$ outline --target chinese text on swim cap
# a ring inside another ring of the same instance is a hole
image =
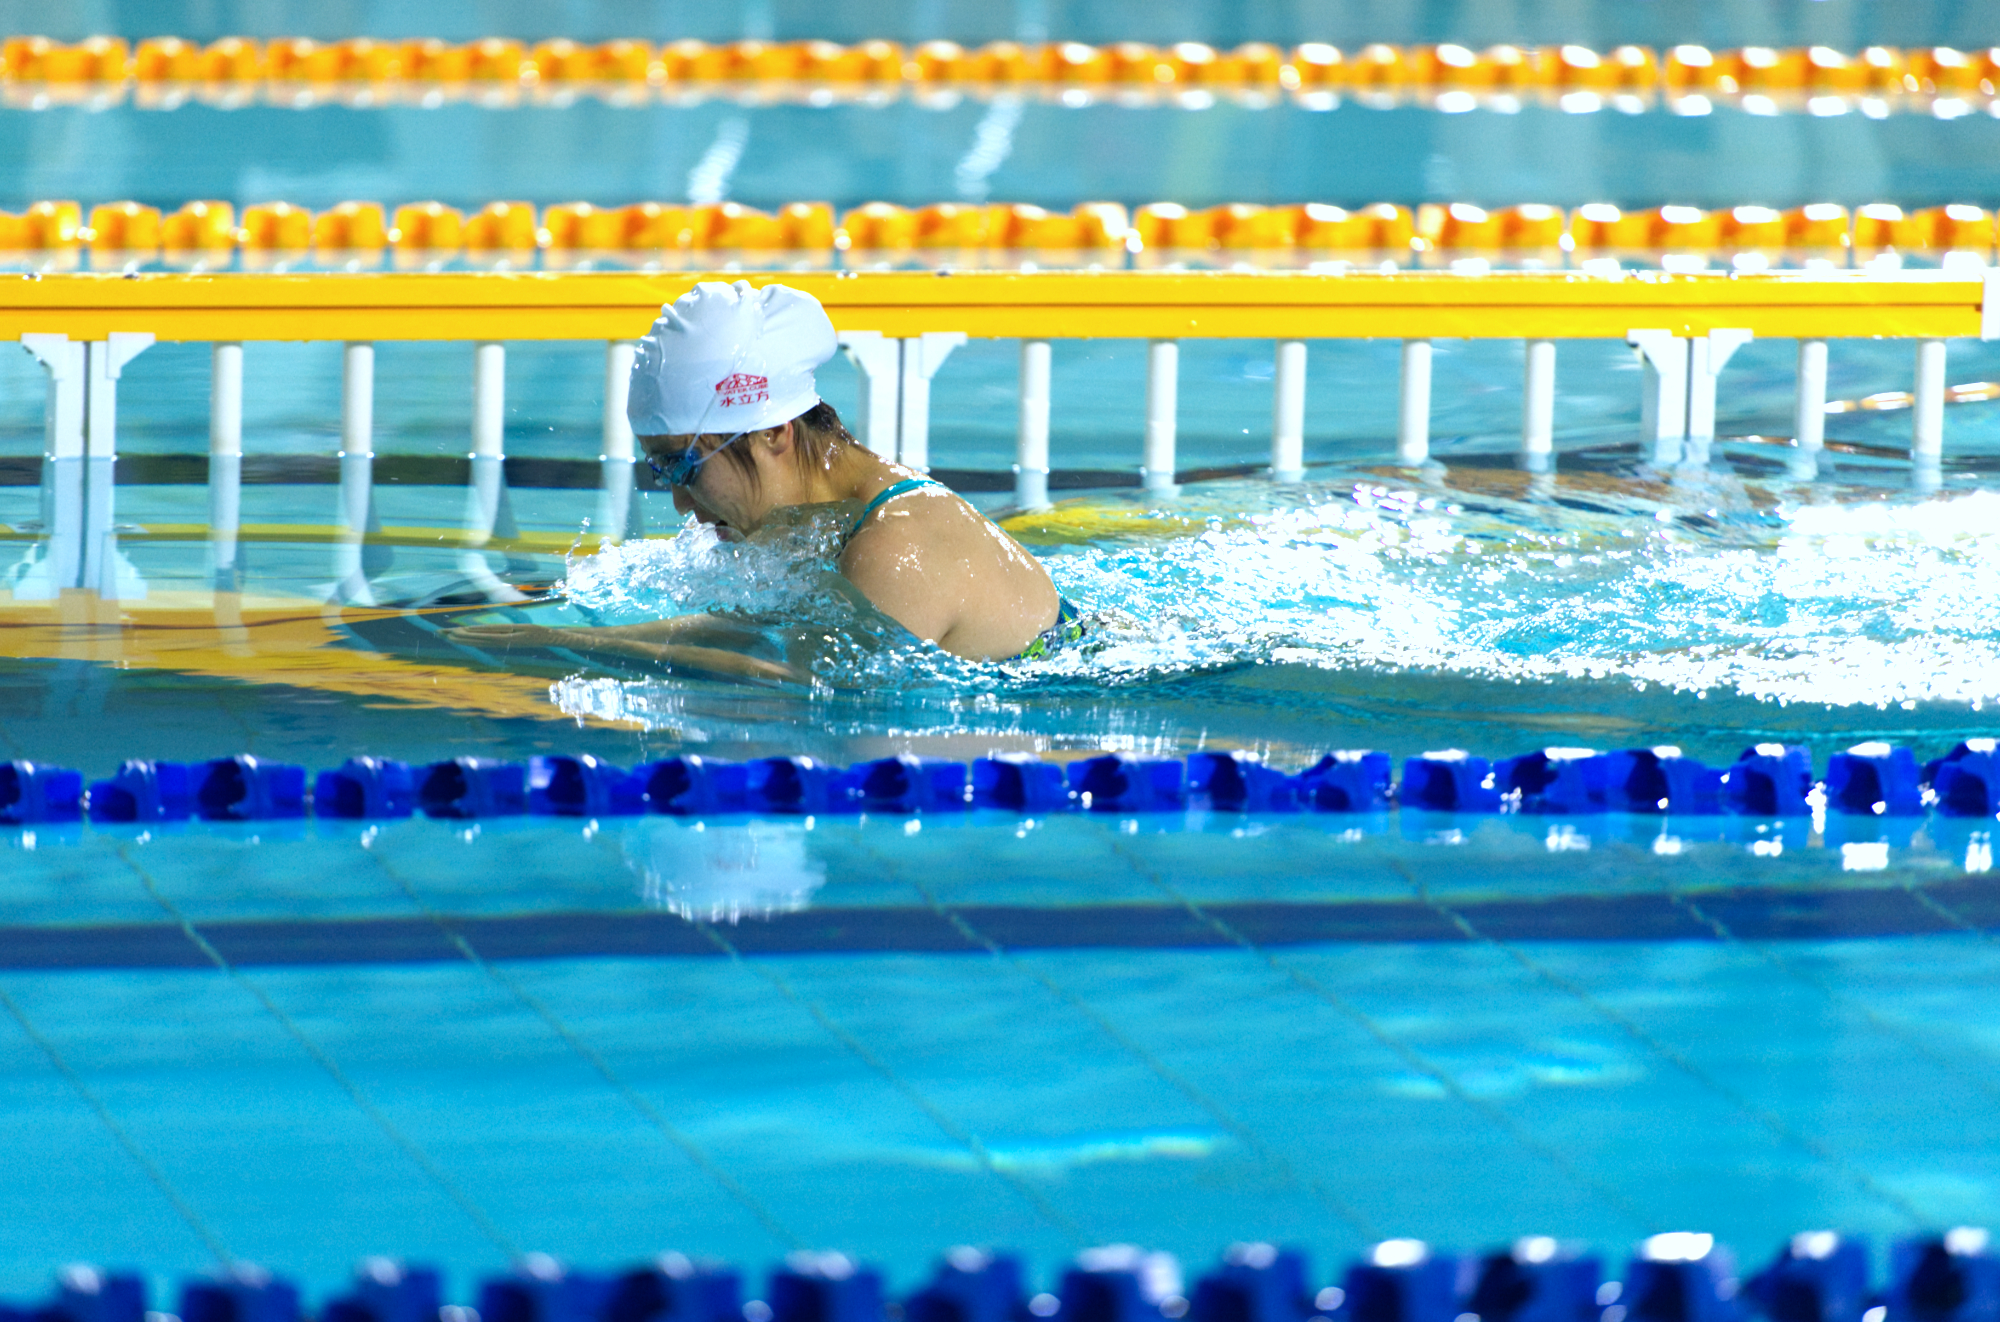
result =
[[[730,375],[716,383],[715,390],[719,397],[717,403],[724,408],[747,406],[766,401],[770,398],[767,377],[738,372]]]

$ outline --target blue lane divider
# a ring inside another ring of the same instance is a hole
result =
[[[1604,755],[1605,766],[1606,807],[1613,811],[1709,815],[1723,812],[1723,773],[1682,755],[1678,747],[1662,746],[1648,749],[1627,750]]]
[[[405,819],[413,814],[416,804],[416,780],[407,762],[369,757],[350,758],[338,769],[319,772],[314,782],[313,807],[318,816],[351,819]]]
[[[635,769],[634,778],[640,783],[643,802],[651,812],[678,815],[696,815],[747,811],[747,768],[738,764],[691,755],[647,763]]]
[[[991,1253],[971,1248],[958,1248],[947,1254],[930,1283],[905,1300],[905,1322],[1014,1322],[1028,1310],[1022,1259],[1012,1255]]]
[[[1849,1322],[1861,1318],[1869,1305],[1868,1254],[1865,1244],[1827,1230],[1795,1235],[1770,1266],[1747,1281],[1745,1292],[1755,1311],[1778,1322]]]
[[[1296,792],[1301,805],[1325,812],[1368,812],[1384,810],[1391,806],[1393,765],[1388,753],[1355,750],[1330,752],[1298,775]]]
[[[306,777],[304,767],[267,763],[247,754],[207,762],[194,769],[194,802],[199,816],[205,820],[220,821],[272,820],[304,817]]]
[[[1761,817],[1805,816],[1813,811],[1809,799],[1813,786],[1813,773],[1809,750],[1803,747],[1764,742],[1745,750],[1723,777],[1724,792],[1731,809],[1738,814]]]
[[[91,782],[87,794],[88,815],[93,822],[125,823],[187,820],[193,813],[192,791],[189,769],[185,764],[168,762],[127,761],[111,779]]]
[[[13,824],[78,821],[82,816],[83,777],[75,771],[19,761],[0,763],[0,823]]]
[[[428,816],[442,818],[486,818],[526,814],[528,809],[527,768],[521,765],[480,758],[465,757],[430,764],[419,773],[417,784],[417,803]]]
[[[1962,741],[1942,758],[1926,765],[1923,778],[1934,790],[1938,810],[1946,815],[1980,817],[2000,812],[2000,761],[1996,761],[1996,740],[1982,738]]]
[[[883,1322],[885,1294],[880,1272],[858,1266],[841,1253],[795,1253],[788,1256],[785,1266],[770,1273],[767,1291],[771,1322]]]
[[[262,821],[314,815],[334,819],[483,818],[529,815],[596,817],[631,815],[926,813],[986,808],[1033,814],[1072,811],[1118,812],[1366,813],[1401,808],[1453,813],[1733,815],[1763,819],[1826,813],[1852,817],[2000,816],[2000,754],[1993,739],[1969,739],[1924,765],[1905,747],[1870,741],[1832,755],[1821,783],[1805,747],[1764,742],[1746,749],[1726,770],[1709,767],[1669,746],[1612,751],[1551,747],[1492,762],[1459,749],[1407,757],[1398,782],[1386,752],[1334,751],[1297,773],[1285,773],[1248,751],[1204,750],[1179,760],[1108,754],[1061,763],[1010,753],[963,763],[901,754],[838,769],[807,757],[767,757],[740,764],[691,754],[625,769],[591,756],[535,756],[522,764],[468,756],[419,766],[385,758],[355,757],[310,779],[304,768],[243,755],[197,763],[128,761],[110,778],[88,782],[72,770],[29,761],[0,762],[0,826],[66,822]]]
[[[1040,813],[1065,810],[1072,806],[1066,773],[1062,765],[1048,763],[1024,754],[1010,754],[977,759],[972,765],[972,806],[996,808],[1025,813]]]
[[[1295,1322],[1313,1312],[1315,1302],[1308,1281],[1307,1259],[1303,1253],[1262,1243],[1232,1245],[1219,1267],[1199,1279],[1188,1297],[1190,1322]]]
[[[1481,813],[1500,811],[1503,799],[1489,761],[1460,750],[1447,750],[1405,759],[1400,796],[1404,806],[1436,811]]]
[[[1458,1315],[1460,1260],[1455,1256],[1433,1252],[1429,1246],[1417,1240],[1387,1240],[1375,1246],[1367,1259],[1350,1265],[1344,1277],[1342,1314],[1351,1322],[1443,1322]]]
[[[894,1306],[880,1273],[840,1253],[793,1253],[769,1274],[763,1300],[744,1302],[738,1270],[670,1254],[620,1272],[577,1271],[544,1254],[528,1254],[510,1272],[481,1281],[474,1295],[479,1322],[889,1322],[1047,1322],[1455,1322],[1470,1313],[1482,1322],[1993,1322],[2000,1314],[2000,1264],[1986,1230],[1963,1227],[1892,1244],[1887,1282],[1871,1290],[1867,1242],[1826,1230],[1794,1235],[1763,1270],[1740,1282],[1732,1252],[1705,1233],[1656,1233],[1636,1247],[1618,1280],[1606,1280],[1602,1258],[1584,1246],[1534,1235],[1483,1257],[1462,1257],[1411,1239],[1382,1240],[1344,1270],[1340,1285],[1315,1289],[1305,1254],[1266,1243],[1238,1243],[1183,1293],[1178,1265],[1170,1256],[1119,1244],[1085,1251],[1062,1272],[1054,1293],[1031,1294],[1020,1257],[969,1248],[951,1249],[930,1280]],[[438,1271],[376,1257],[363,1262],[352,1284],[313,1314],[319,1322],[458,1322],[470,1311],[449,1307]],[[0,1306],[0,1322],[144,1322],[149,1304],[143,1275],[74,1265],[61,1270],[53,1299]],[[221,1277],[186,1280],[178,1295],[181,1322],[302,1322],[301,1296],[296,1284],[240,1264]]]
[[[392,1259],[372,1258],[363,1262],[350,1291],[327,1302],[318,1313],[318,1322],[437,1322],[443,1302],[442,1276],[437,1270],[425,1267],[408,1267]]]
[[[1479,1263],[1472,1290],[1462,1302],[1464,1311],[1478,1314],[1484,1322],[1600,1322],[1603,1305],[1598,1300],[1604,1284],[1601,1258],[1577,1245],[1564,1244],[1544,1235],[1519,1239],[1510,1249],[1485,1256]]]

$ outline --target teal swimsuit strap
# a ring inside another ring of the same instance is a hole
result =
[[[873,513],[884,504],[904,494],[929,486],[940,486],[944,485],[930,478],[913,478],[900,480],[883,490],[868,502],[848,533],[849,538],[858,533]]]

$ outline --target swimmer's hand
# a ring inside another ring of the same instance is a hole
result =
[[[441,631],[447,640],[485,651],[509,651],[517,649],[555,649],[632,660],[723,675],[783,682],[800,682],[806,678],[788,666],[717,647],[653,641],[611,628],[557,628],[519,623],[455,627]]]

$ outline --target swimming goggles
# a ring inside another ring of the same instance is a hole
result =
[[[730,436],[720,445],[705,454],[699,453],[694,444],[665,457],[648,452],[646,456],[647,463],[657,479],[670,487],[683,487],[691,485],[702,465],[748,433],[740,431]]]

